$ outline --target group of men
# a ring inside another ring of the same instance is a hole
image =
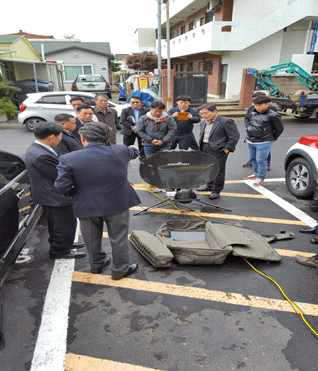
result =
[[[210,190],[210,199],[218,199],[224,186],[226,164],[229,154],[234,152],[240,136],[234,120],[219,116],[215,104],[206,104],[196,111],[190,105],[190,98],[186,96],[177,97],[175,108],[166,113],[164,104],[160,101],[154,101],[149,110],[145,109],[139,97],[132,96],[130,106],[122,111],[120,121],[124,145],[116,144],[116,132],[118,127],[117,112],[108,106],[108,98],[103,95],[97,95],[95,108],[85,103],[81,97],[74,97],[71,101],[75,111],[74,115],[60,114],[56,116],[55,123],[42,123],[34,129],[35,141],[27,151],[26,164],[30,178],[33,200],[43,206],[48,222],[50,248],[49,253],[52,259],[85,257],[85,253],[79,251],[77,246],[73,245],[78,218],[83,239],[87,248],[92,273],[101,273],[110,261],[102,247],[103,224],[106,223],[112,251],[112,279],[119,279],[135,272],[139,265],[130,263],[128,246],[129,208],[140,203],[138,196],[127,180],[128,163],[139,155],[141,159],[149,157],[162,150],[173,149],[201,151],[213,155],[219,162],[219,171],[216,178],[199,190]],[[262,96],[254,98],[254,104],[246,118],[247,139],[254,173],[250,178],[255,178],[256,184],[261,185],[266,176],[266,163],[272,142],[278,138],[283,129],[278,114],[271,110],[269,98]],[[200,134],[197,142],[193,133],[193,127],[200,122]],[[139,151],[133,145],[137,139]]]

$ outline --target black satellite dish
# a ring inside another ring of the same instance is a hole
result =
[[[174,199],[175,204],[184,204],[196,201],[202,204],[227,211],[232,211],[215,205],[199,200],[193,190],[215,179],[219,171],[219,162],[215,156],[197,151],[186,151],[182,150],[172,151],[160,151],[143,161],[140,166],[140,174],[144,181],[149,184],[158,188],[165,189],[177,189]],[[138,215],[149,210],[149,209],[171,201],[170,199],[165,199],[133,215]]]
[[[140,175],[147,183],[159,188],[170,189],[188,189],[197,188],[216,178],[219,170],[219,164],[217,159],[212,155],[197,151],[163,151],[155,154],[144,161],[140,166]]]

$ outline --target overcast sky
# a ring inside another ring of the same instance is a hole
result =
[[[0,34],[12,33],[17,32],[21,29],[25,32],[52,35],[56,38],[64,38],[64,34],[75,34],[77,38],[83,41],[97,41],[101,42],[106,41],[110,42],[112,53],[125,53],[137,50],[134,35],[135,28],[146,27],[156,27],[157,0],[90,0],[86,1],[74,0],[56,0],[50,1],[30,0],[26,1],[16,0],[2,0],[6,2],[2,7],[6,15],[1,17],[0,30]]]

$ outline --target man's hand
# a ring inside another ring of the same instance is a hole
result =
[[[228,149],[224,148],[224,152],[225,154],[229,154],[230,151]]]
[[[152,141],[152,144],[158,146],[159,146],[163,143],[162,142],[161,140],[156,140],[156,139]]]
[[[176,113],[173,113],[172,117],[176,118],[177,117],[178,117],[179,112],[174,112]]]
[[[193,117],[191,113],[188,113],[188,118],[190,119],[194,118]]]

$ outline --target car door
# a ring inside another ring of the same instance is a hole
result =
[[[57,114],[64,113],[69,113],[70,110],[68,108],[66,104],[66,99],[65,94],[52,94],[48,95],[43,95],[36,103],[37,109],[41,112],[43,117],[46,117],[47,122],[54,122],[54,119]]]

